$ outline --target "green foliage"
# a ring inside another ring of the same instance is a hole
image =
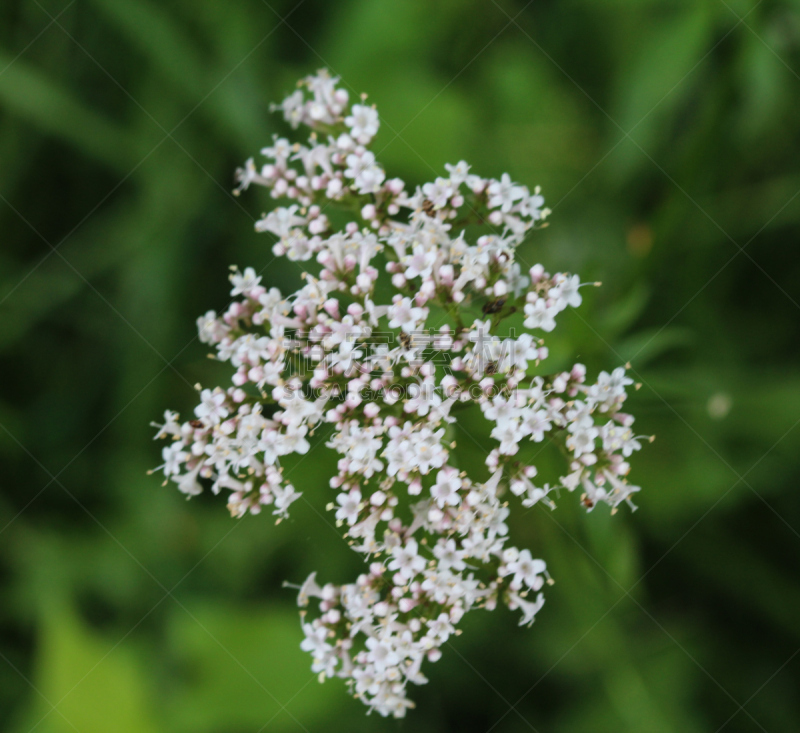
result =
[[[800,621],[797,585],[800,374],[798,369],[800,261],[795,250],[800,214],[800,96],[800,6],[776,0],[525,3],[520,0],[397,3],[381,0],[209,3],[118,0],[10,2],[0,8],[0,359],[4,376],[0,404],[0,728],[19,733],[118,731],[389,730],[396,725],[364,713],[335,680],[318,685],[303,651],[292,591],[280,588],[318,568],[322,577],[340,582],[357,572],[358,560],[330,525],[326,480],[332,459],[320,448],[286,468],[307,497],[290,520],[276,527],[268,516],[231,521],[218,496],[188,502],[144,471],[160,462],[149,425],[167,406],[191,409],[195,383],[217,384],[225,375],[194,338],[195,317],[227,303],[227,265],[264,267],[267,282],[291,291],[300,273],[292,263],[274,261],[266,239],[252,232],[252,220],[273,203],[258,192],[232,197],[232,171],[284,128],[267,110],[306,72],[327,64],[355,94],[367,91],[383,116],[377,147],[390,172],[418,184],[463,157],[489,176],[507,170],[522,183],[541,186],[553,211],[551,225],[522,246],[521,259],[603,282],[565,322],[551,346],[553,365],[582,361],[594,372],[630,360],[642,386],[631,402],[640,430],[658,439],[632,461],[640,511],[585,515],[572,496],[514,519],[512,533],[547,560],[556,582],[533,629],[518,629],[509,613],[471,614],[463,634],[434,666],[409,725],[416,730],[665,731],[796,730]],[[465,470],[482,471],[487,441],[478,416],[464,413],[458,435]],[[556,458],[544,450],[542,470],[556,471]]]

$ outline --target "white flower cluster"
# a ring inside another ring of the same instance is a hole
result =
[[[310,451],[309,439],[320,425],[331,426],[326,445],[341,455],[330,485],[336,493],[328,507],[353,549],[365,556],[369,569],[350,585],[317,584],[314,573],[300,589],[305,649],[312,654],[315,673],[346,678],[354,695],[382,715],[403,716],[412,703],[406,695],[408,683],[423,684],[422,661],[435,661],[466,611],[503,604],[521,611],[521,624],[531,624],[544,601],[540,589],[548,578],[545,563],[509,543],[508,516],[516,502],[527,508],[541,501],[550,506],[556,488],[580,489],[588,510],[603,501],[614,509],[640,488],[627,483],[628,458],[641,444],[630,428],[634,419],[621,411],[631,381],[621,367],[589,384],[582,364],[560,374],[539,373],[548,352],[541,335],[554,329],[560,312],[581,305],[579,276],[547,273],[540,264],[524,270],[515,259],[516,246],[548,215],[541,195],[513,182],[506,173],[497,181],[472,174],[466,162],[446,166],[448,174],[411,192],[400,179],[388,179],[368,147],[379,128],[378,113],[364,101],[350,106],[347,93],[324,71],[306,79],[279,107],[290,126],[308,125],[312,130],[307,146],[279,138],[261,152],[269,161],[259,169],[251,158],[237,174],[240,191],[255,183],[288,202],[257,221],[256,229],[275,235],[274,251],[292,260],[319,263],[303,273],[304,286],[290,296],[264,286],[252,267],[231,275],[233,302],[221,316],[211,311],[197,321],[201,338],[235,369],[230,388],[203,389],[193,419],[182,423],[169,411],[156,436],[173,438],[163,452],[163,471],[187,496],[201,493],[203,481],[215,492],[226,491],[230,512],[238,517],[268,508],[281,520],[301,494],[284,477],[280,457]],[[455,466],[454,412],[475,406],[492,426],[485,481],[476,481]],[[552,439],[566,454],[564,475],[552,485],[540,482],[524,445]],[[343,225],[333,228],[328,208],[344,211]],[[526,330],[518,335],[506,322],[516,314]]]

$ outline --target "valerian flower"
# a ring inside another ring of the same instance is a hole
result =
[[[562,312],[582,305],[580,276],[523,264],[516,247],[549,216],[542,197],[504,174],[497,180],[479,177],[464,160],[445,167],[448,175],[409,191],[402,180],[389,177],[368,147],[380,127],[377,109],[363,103],[349,104],[349,94],[326,71],[306,78],[278,108],[291,128],[311,127],[307,145],[278,137],[261,151],[267,163],[259,167],[252,158],[237,173],[238,193],[259,185],[284,202],[257,222],[256,230],[274,236],[273,253],[303,265],[303,286],[291,295],[261,284],[261,276],[252,266],[231,275],[233,302],[219,315],[211,310],[197,321],[201,340],[234,369],[230,387],[202,390],[192,419],[183,423],[168,410],[156,437],[172,439],[163,452],[163,474],[189,497],[204,489],[227,493],[230,513],[237,518],[269,509],[280,522],[303,493],[286,478],[281,457],[306,454],[322,444],[339,455],[328,508],[353,549],[365,557],[365,571],[348,585],[319,584],[313,572],[299,590],[304,643],[319,677],[344,677],[354,695],[382,715],[404,716],[409,706],[408,685],[426,683],[422,662],[434,662],[467,611],[504,605],[521,611],[521,624],[530,625],[545,602],[540,589],[550,578],[544,561],[510,544],[508,517],[540,502],[552,508],[556,489],[579,490],[588,509],[605,502],[614,510],[640,488],[627,482],[628,458],[642,446],[630,415],[621,411],[632,381],[621,366],[589,383],[584,365],[551,374],[540,367],[549,354],[542,336],[556,329]],[[470,406],[489,423],[485,478],[472,477],[457,467],[455,413]],[[550,438],[565,453],[563,476],[542,483],[527,446]],[[327,216],[338,206],[351,218],[336,229]],[[502,324],[516,312],[526,331],[518,334]],[[326,439],[311,443],[318,426],[330,426]]]

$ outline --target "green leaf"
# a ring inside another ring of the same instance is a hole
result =
[[[73,144],[86,154],[112,167],[126,172],[133,165],[127,131],[120,129],[98,112],[86,107],[75,95],[53,80],[51,74],[40,72],[20,59],[12,63],[12,59],[0,52],[0,68],[6,69],[0,76],[0,106],[39,127],[44,131]]]
[[[678,113],[682,101],[697,82],[699,68],[694,68],[706,53],[714,16],[707,3],[687,4],[670,17],[649,18],[645,16],[637,18],[635,51],[622,61],[623,66],[616,80],[619,103],[609,111],[615,123],[631,136],[639,145],[622,145],[616,157],[615,173],[622,179],[630,174],[633,167],[652,166],[638,146],[653,154],[653,145],[657,139],[665,139],[664,131]]]
[[[146,682],[146,672],[139,662],[124,645],[117,645],[116,641],[102,638],[91,631],[67,608],[51,598],[51,604],[45,611],[39,635],[34,683],[40,694],[34,694],[30,710],[18,730],[22,733],[35,729],[39,733],[109,733],[155,733],[159,728],[154,722]]]
[[[347,705],[347,697],[342,681],[334,679],[320,685],[310,668],[310,656],[299,648],[303,635],[296,610],[264,606],[244,610],[239,607],[209,604],[199,607],[193,604],[188,613],[176,607],[170,628],[170,642],[173,652],[186,672],[186,678],[170,700],[171,730],[197,733],[237,729],[259,729],[270,721],[269,730],[297,730],[298,722],[307,727],[320,724],[332,714],[331,708]]]
[[[173,21],[161,6],[142,0],[94,0],[94,4],[115,24],[128,40],[152,61],[155,69],[174,85],[179,94],[193,96],[205,93],[203,82],[206,76],[205,68],[200,51],[180,26]]]

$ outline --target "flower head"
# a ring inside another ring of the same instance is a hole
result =
[[[614,511],[640,488],[627,482],[628,458],[642,447],[630,414],[621,412],[632,381],[621,366],[589,383],[584,365],[552,373],[542,366],[549,354],[543,337],[557,328],[563,311],[582,305],[580,277],[522,262],[516,248],[549,215],[538,187],[533,193],[504,174],[497,180],[477,176],[465,161],[445,166],[446,174],[413,190],[386,173],[369,147],[381,124],[375,107],[350,101],[337,79],[324,71],[308,77],[277,107],[291,127],[312,129],[306,144],[277,137],[261,151],[266,161],[260,168],[252,158],[237,172],[238,191],[262,186],[282,203],[256,222],[256,230],[273,236],[273,253],[304,264],[302,286],[290,295],[264,285],[256,268],[233,269],[230,305],[221,314],[211,310],[198,320],[199,335],[233,371],[230,386],[201,390],[193,418],[185,422],[168,410],[156,436],[172,441],[162,452],[164,475],[189,497],[209,488],[226,494],[232,516],[257,515],[267,506],[280,522],[301,496],[280,465],[283,456],[308,454],[323,444],[338,455],[329,508],[353,548],[365,557],[364,571],[352,583],[319,585],[313,572],[300,588],[305,650],[320,677],[344,677],[354,695],[382,715],[404,716],[410,707],[408,684],[424,684],[423,662],[436,661],[466,612],[502,604],[521,611],[521,624],[531,624],[544,603],[545,562],[510,543],[509,516],[540,501],[552,507],[555,488],[580,489],[587,510],[605,502]],[[486,477],[472,476],[458,469],[456,408],[471,406],[486,420]],[[542,484],[531,458],[534,445],[552,440],[568,455],[561,474]],[[327,207],[341,206],[350,218],[334,230]],[[514,333],[505,319],[523,313],[523,333]],[[327,438],[313,437],[324,426]]]

